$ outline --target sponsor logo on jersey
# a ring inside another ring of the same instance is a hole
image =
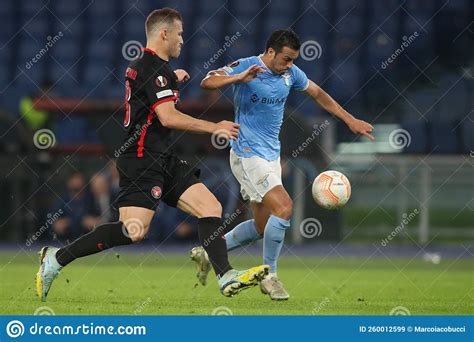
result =
[[[253,93],[250,98],[251,102],[254,103],[259,102],[262,104],[270,104],[268,105],[276,104],[280,104],[285,102],[286,101],[286,97],[282,98],[277,98],[265,97],[259,98],[257,94]]]

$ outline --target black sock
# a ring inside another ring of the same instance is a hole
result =
[[[116,246],[132,244],[133,242],[128,235],[126,228],[120,220],[119,222],[107,223],[100,225],[90,232],[80,237],[70,244],[58,250],[56,254],[57,261],[60,265],[65,266],[77,258],[97,253],[103,250]]]
[[[220,277],[232,268],[229,263],[226,242],[223,236],[225,232],[222,223],[222,219],[218,217],[207,217],[199,219],[199,226],[198,230],[200,243],[206,251],[209,257],[210,261],[217,276]]]

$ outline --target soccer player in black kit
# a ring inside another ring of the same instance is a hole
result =
[[[164,8],[150,13],[145,23],[147,44],[139,58],[131,62],[126,71],[126,103],[124,125],[129,130],[123,150],[117,161],[121,189],[118,200],[120,218],[118,222],[102,224],[63,248],[43,247],[40,252],[40,268],[36,277],[37,296],[44,302],[52,284],[62,268],[78,258],[97,253],[115,246],[128,245],[145,238],[159,200],[199,218],[199,238],[208,255],[212,266],[217,276],[221,294],[231,296],[242,290],[256,285],[268,272],[269,266],[263,265],[243,271],[234,270],[229,264],[222,220],[222,207],[216,198],[199,179],[199,170],[193,168],[175,155],[173,132],[177,130],[215,134],[231,139],[237,139],[239,125],[229,121],[215,123],[194,118],[176,110],[175,105],[179,98],[178,83],[188,80],[189,76],[184,70],[173,71],[168,63],[169,59],[179,57],[183,41],[181,15],[174,9]]]

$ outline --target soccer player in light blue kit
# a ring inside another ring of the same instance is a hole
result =
[[[270,273],[260,284],[262,292],[269,295],[272,300],[286,300],[290,297],[277,275],[277,262],[284,240],[285,232],[290,226],[290,219],[292,215],[292,200],[282,184],[281,175],[279,134],[283,119],[285,102],[291,89],[303,92],[326,110],[346,123],[353,133],[364,135],[373,140],[372,132],[373,126],[366,122],[356,119],[316,84],[307,78],[306,74],[292,62],[299,56],[300,42],[298,36],[292,30],[279,30],[272,33],[266,45],[265,54],[240,59],[220,69],[209,72],[200,85],[206,89],[216,89],[232,84],[236,121],[240,126],[238,139],[231,143],[230,159],[231,169],[241,186],[241,193],[245,201],[249,199],[254,218],[241,223],[225,235],[228,250],[232,250],[263,238],[263,253],[264,263],[270,265]],[[210,267],[206,253],[202,247],[195,247],[191,252],[191,257],[197,264],[199,281],[204,285]]]

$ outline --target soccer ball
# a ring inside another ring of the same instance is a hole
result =
[[[351,186],[349,181],[345,175],[337,171],[325,171],[318,175],[315,179],[312,186],[312,194],[313,198],[318,205],[325,209],[333,210],[334,209],[338,209],[344,206],[349,200],[351,193]]]

